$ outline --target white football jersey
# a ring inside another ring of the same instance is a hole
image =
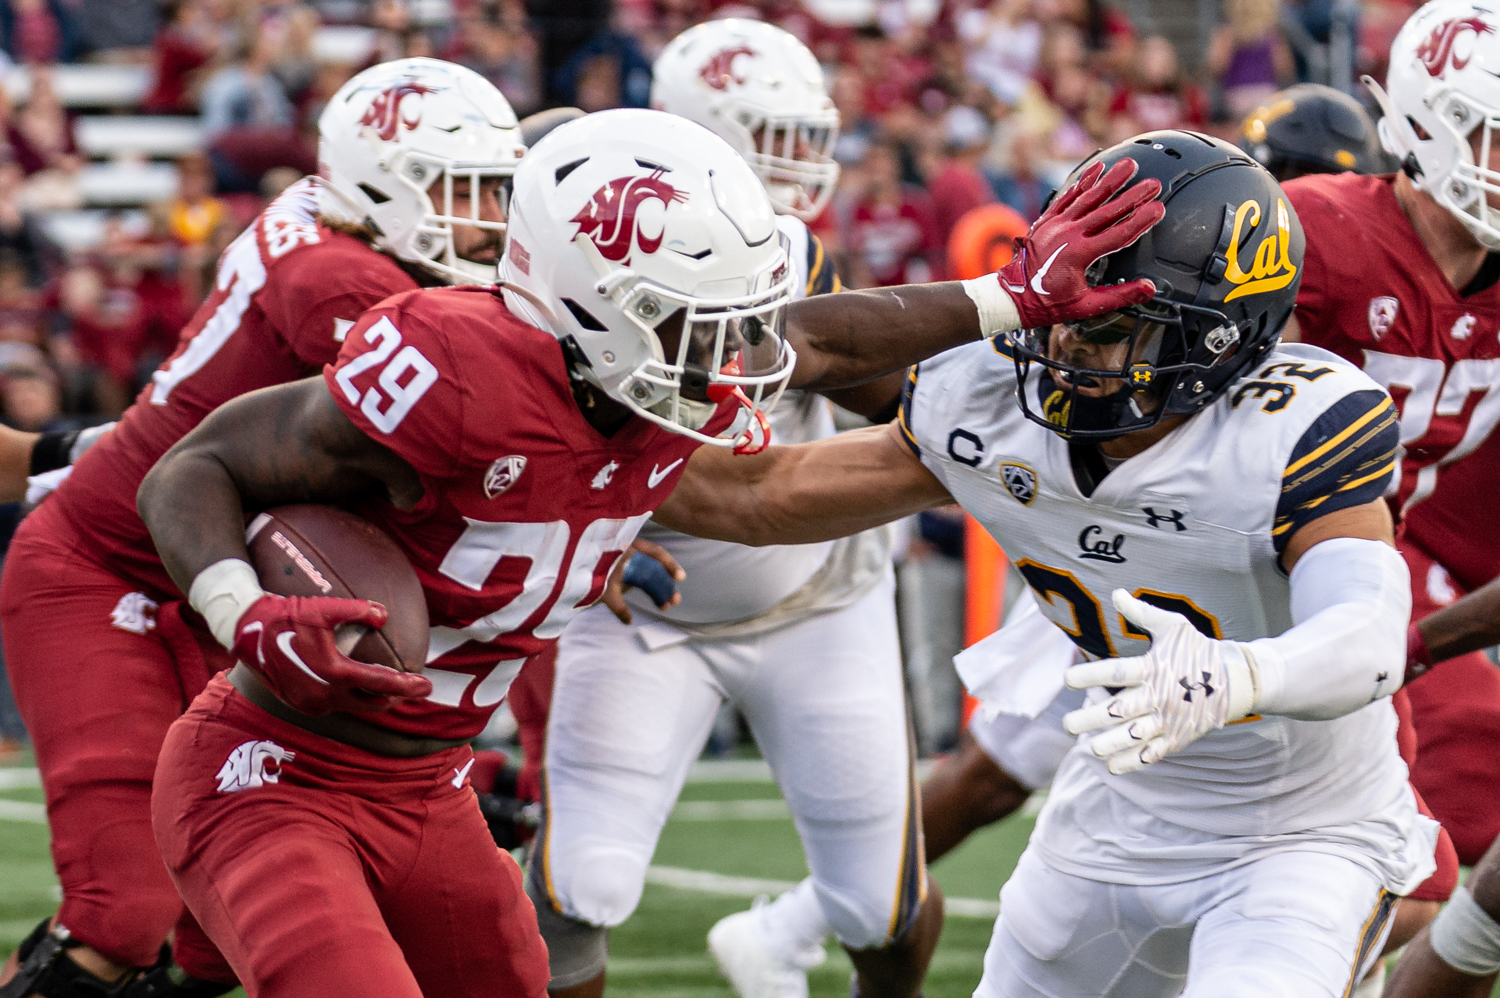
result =
[[[1213,403],[1144,452],[1107,471],[1093,445],[1075,445],[1025,417],[1015,399],[1017,371],[1006,344],[998,340],[959,348],[919,365],[909,375],[900,419],[907,442],[958,502],[994,536],[1033,589],[1042,612],[1092,658],[1143,654],[1150,643],[1112,608],[1111,593],[1116,587],[1186,616],[1211,637],[1246,641],[1280,634],[1292,627],[1288,578],[1278,561],[1287,540],[1302,524],[1332,511],[1377,499],[1390,476],[1397,438],[1396,411],[1388,395],[1363,373],[1330,353],[1298,344],[1278,347]],[[1318,722],[1255,716],[1210,733],[1172,756],[1129,775],[1115,776],[1080,743],[1061,768],[1048,805],[1054,825],[1072,823],[1076,834],[1037,835],[1051,863],[1050,843],[1073,842],[1098,855],[1097,869],[1136,851],[1131,836],[1104,836],[1099,829],[1122,809],[1182,828],[1191,840],[1286,835],[1369,819],[1410,798],[1406,769],[1397,753],[1395,713],[1387,697],[1400,678],[1371,679],[1371,705],[1338,719]],[[1027,389],[1035,400],[1040,371],[1032,371]],[[1157,872],[1168,880],[1194,864],[1179,863],[1176,871]],[[1098,483],[1086,494],[1079,479]]]
[[[757,618],[804,587],[828,562],[837,547],[862,546],[848,562],[869,565],[889,560],[889,532],[882,530],[839,541],[799,545],[754,547],[688,536],[648,523],[639,536],[666,547],[682,565],[688,576],[680,588],[682,601],[667,614],[660,614],[646,595],[632,589],[626,596],[632,608],[674,624],[720,624]],[[807,443],[836,433],[830,404],[820,396],[789,390],[769,414],[773,441],[778,444]],[[821,244],[797,218],[786,215],[777,216],[778,230],[789,240],[788,254],[798,272],[793,298],[838,291],[838,280]],[[826,600],[799,600],[799,615],[847,604],[869,585],[850,588],[834,584]],[[878,581],[879,571],[866,580],[871,585]],[[870,549],[881,545],[884,555]],[[778,626],[789,621],[777,618]]]

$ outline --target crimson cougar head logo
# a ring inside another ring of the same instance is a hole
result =
[[[739,46],[718,51],[700,70],[699,75],[709,87],[722,91],[727,89],[730,82],[743,86],[745,78],[734,73],[733,62],[736,57],[742,55],[754,56],[756,53],[748,47]]]
[[[1451,19],[1439,25],[1417,50],[1416,54],[1430,76],[1442,78],[1450,63],[1454,70],[1464,69],[1472,55],[1472,39],[1469,54],[1460,57],[1453,54],[1454,44],[1464,32],[1472,32],[1476,36],[1493,33],[1495,29],[1476,16]]]
[[[612,261],[627,261],[633,242],[645,254],[653,253],[661,246],[664,230],[651,237],[637,231],[636,214],[642,204],[649,199],[659,200],[666,209],[673,203],[686,203],[688,195],[661,179],[666,170],[658,169],[647,176],[625,177],[612,180],[597,191],[581,211],[571,221],[579,225],[578,232],[589,236],[603,257]]]
[[[393,141],[402,125],[408,130],[413,130],[420,124],[421,112],[419,105],[415,116],[408,118],[401,115],[402,100],[408,96],[429,94],[437,92],[412,80],[389,88],[377,95],[359,122],[361,126],[370,126],[383,141]]]

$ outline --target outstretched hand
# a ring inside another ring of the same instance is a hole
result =
[[[1001,287],[1010,295],[1019,312],[1022,328],[1038,328],[1089,317],[1147,301],[1156,293],[1152,282],[1144,279],[1116,285],[1089,287],[1085,277],[1087,269],[1100,258],[1130,246],[1163,217],[1166,206],[1155,200],[1162,186],[1158,180],[1147,179],[1125,189],[1137,171],[1136,161],[1126,158],[1106,171],[1102,162],[1094,164],[1054,200],[1021,241],[1017,255],[998,275]]]
[[[324,597],[302,598],[266,594],[250,606],[236,623],[233,651],[237,658],[255,671],[277,697],[293,709],[313,717],[335,711],[366,712],[387,710],[402,699],[419,699],[432,693],[432,681],[420,675],[358,661],[339,651],[337,630],[349,624],[377,628],[385,624],[388,612],[381,605],[368,601]]]
[[[624,599],[624,591],[632,587],[639,588],[649,596],[658,609],[665,610],[677,605],[682,600],[675,584],[685,579],[685,572],[673,556],[664,548],[652,542],[637,538],[612,571],[601,600],[622,623],[630,624],[634,618]]]

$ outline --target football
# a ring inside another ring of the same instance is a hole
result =
[[[336,507],[308,504],[275,507],[254,517],[246,531],[250,558],[264,590],[283,596],[360,598],[380,603],[388,610],[388,622],[379,630],[350,624],[346,635],[341,627],[338,643],[341,650],[356,660],[409,672],[422,672],[429,642],[429,621],[422,587],[410,563],[394,541],[366,520]]]

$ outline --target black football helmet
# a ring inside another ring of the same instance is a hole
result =
[[[1382,173],[1387,165],[1372,119],[1356,99],[1342,92],[1320,84],[1297,84],[1275,95],[1243,121],[1238,145],[1282,182],[1302,175],[1345,172]]]
[[[1020,405],[1028,418],[1072,439],[1108,439],[1153,426],[1167,415],[1190,415],[1208,406],[1275,344],[1294,307],[1305,250],[1305,235],[1293,209],[1274,177],[1241,150],[1219,139],[1188,131],[1165,130],[1146,133],[1093,155],[1077,167],[1065,186],[1099,159],[1108,167],[1128,156],[1140,167],[1131,184],[1153,177],[1161,181],[1165,216],[1131,246],[1094,262],[1086,276],[1093,286],[1149,278],[1157,289],[1154,298],[1143,304],[1067,325],[1076,336],[1098,343],[1129,343],[1121,368],[1108,370],[1080,368],[1048,356],[1053,327],[1014,331],[1006,336],[1018,373]],[[1097,387],[1101,380],[1121,380],[1122,389],[1099,398],[1081,393],[1080,388]],[[1027,378],[1032,364],[1042,368],[1036,399],[1031,398]]]

